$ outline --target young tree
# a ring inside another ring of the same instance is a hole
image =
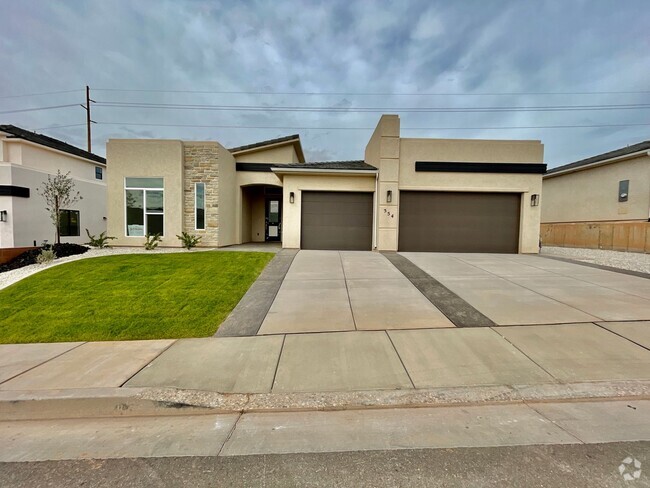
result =
[[[66,209],[82,199],[81,194],[75,190],[75,185],[73,179],[69,176],[70,172],[63,174],[58,170],[56,176],[48,175],[47,179],[37,191],[44,199],[46,203],[46,210],[50,213],[50,217],[56,230],[56,243],[60,245],[60,231],[61,209]]]

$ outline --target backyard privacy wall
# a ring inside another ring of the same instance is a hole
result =
[[[650,252],[650,223],[646,222],[632,221],[628,222],[603,222],[581,223],[557,223],[541,225],[541,234],[542,246],[554,246],[574,248],[583,248],[638,252]]]

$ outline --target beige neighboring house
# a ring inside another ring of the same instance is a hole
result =
[[[383,115],[367,146],[364,160],[350,161],[306,162],[298,135],[227,149],[216,141],[146,140],[110,139],[107,144],[107,157],[111,170],[108,181],[108,229],[116,245],[143,245],[145,234],[161,233],[163,246],[180,246],[177,236],[183,231],[202,236],[201,246],[225,246],[250,242],[281,241],[283,248],[352,250],[538,253],[540,217],[539,198],[545,166],[543,162],[543,145],[538,141],[416,139],[400,137],[400,118],[395,115]]]
[[[12,125],[0,125],[0,249],[17,248],[39,245],[46,240],[50,243],[55,242],[55,229],[45,208],[45,200],[37,192],[50,175],[55,175],[59,169],[62,173],[69,173],[82,197],[81,201],[62,211],[61,242],[84,244],[87,240],[86,227],[93,234],[98,234],[106,230],[106,159],[56,139],[22,129]]]
[[[543,176],[542,233],[542,245],[642,252],[650,252],[650,174],[650,141],[646,141],[551,169]]]

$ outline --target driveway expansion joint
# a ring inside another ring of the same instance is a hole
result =
[[[381,252],[419,291],[457,327],[491,327],[497,324],[483,314],[405,257],[395,252]]]

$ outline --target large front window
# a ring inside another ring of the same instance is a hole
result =
[[[126,217],[126,236],[140,236],[157,234],[164,235],[164,189],[163,178],[126,178],[125,183]]]

